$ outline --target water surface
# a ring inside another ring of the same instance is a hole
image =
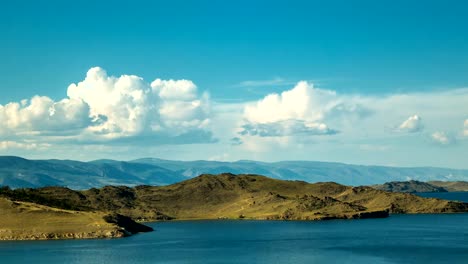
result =
[[[325,263],[466,263],[468,256],[468,214],[453,214],[449,215],[394,215],[386,219],[340,220],[312,222],[302,221],[186,221],[151,223],[156,232],[141,234],[124,239],[17,242],[0,242],[0,255],[1,263],[162,263]]]
[[[468,202],[468,192],[427,192],[423,193],[415,193],[415,194],[423,197],[440,198],[438,199],[452,200],[457,201]]]

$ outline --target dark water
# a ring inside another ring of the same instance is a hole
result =
[[[468,202],[468,192],[443,192],[439,193],[415,193],[415,194],[423,197],[440,198],[438,199],[452,200],[457,201]]]
[[[385,219],[345,220],[314,222],[286,221],[189,221],[156,223],[152,224],[156,231],[123,239],[105,240],[44,241],[32,242],[0,242],[0,263],[189,263],[468,263],[468,214],[453,214],[451,215],[395,215]]]

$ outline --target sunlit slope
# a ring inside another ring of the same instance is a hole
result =
[[[168,186],[138,186],[133,188],[121,186],[109,186],[98,189],[94,188],[86,191],[75,191],[68,189],[56,187],[10,191],[9,196],[17,195],[38,202],[45,197],[48,201],[64,208],[72,208],[76,210],[90,211],[95,210],[117,212],[140,220],[189,219],[247,218],[254,219],[304,219],[304,220],[346,218],[386,217],[388,213],[430,213],[463,212],[468,211],[468,204],[435,199],[423,198],[409,194],[385,192],[368,187],[350,187],[331,182],[310,184],[302,181],[287,181],[268,178],[263,176],[249,175],[220,174],[222,175],[204,175]]]
[[[27,202],[12,201],[4,198],[0,198],[0,240],[62,239],[83,238],[104,238],[121,237],[125,235],[124,231],[114,224],[108,223],[104,220],[105,213],[93,212],[82,212],[59,209]]]

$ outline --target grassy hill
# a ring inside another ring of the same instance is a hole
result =
[[[19,201],[15,201],[5,198],[0,198],[0,240],[34,240],[57,239],[74,239],[97,238],[114,238],[127,236],[134,232],[147,231],[152,230],[134,222],[129,218],[101,212],[92,212],[65,210],[29,202]],[[42,202],[46,203],[45,198]]]
[[[52,203],[58,207],[86,211],[103,211],[114,212],[140,220],[197,219],[241,218],[256,219],[295,219],[302,220],[339,219],[377,217],[386,217],[390,213],[433,213],[468,212],[468,204],[429,198],[422,198],[411,194],[386,192],[368,187],[351,187],[329,182],[311,184],[301,181],[284,181],[256,175],[243,175],[222,174],[218,175],[204,175],[168,186],[138,186],[133,188],[121,186],[109,186],[98,189],[94,188],[84,191],[78,191],[57,187],[10,190],[4,188],[0,195],[40,203]]]

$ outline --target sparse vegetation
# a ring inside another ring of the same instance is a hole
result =
[[[60,187],[51,187],[35,189],[2,190],[0,194],[11,199],[32,202],[64,209],[71,209],[83,211],[99,211],[117,213],[131,217],[135,219],[148,221],[178,219],[237,219],[241,218],[256,219],[296,219],[313,220],[339,218],[359,218],[366,213],[379,212],[401,213],[432,213],[468,211],[468,204],[423,198],[409,194],[385,192],[368,187],[351,187],[330,182],[310,184],[302,181],[283,181],[256,175],[244,175],[222,174],[220,175],[204,175],[169,186],[139,186],[132,188],[121,186],[107,186],[100,189],[95,188],[84,191],[76,191]],[[374,215],[385,216],[385,213]]]

